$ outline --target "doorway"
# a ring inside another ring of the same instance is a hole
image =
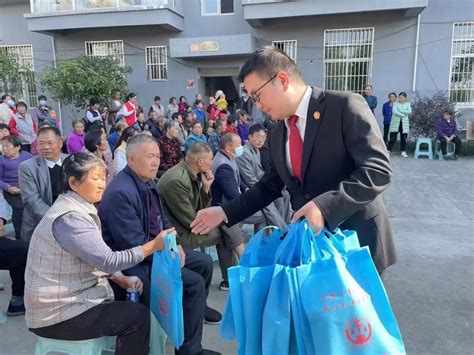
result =
[[[235,108],[239,99],[240,95],[238,90],[237,77],[229,76],[223,76],[221,77],[204,77],[204,90],[206,97],[214,96],[217,90],[222,90],[226,96],[226,99],[228,103],[228,111],[231,113],[235,113]]]

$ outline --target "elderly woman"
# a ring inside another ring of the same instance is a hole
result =
[[[119,355],[140,354],[148,354],[149,346],[150,311],[143,304],[131,302],[115,302],[108,278],[112,278],[124,289],[135,286],[141,292],[143,286],[140,280],[133,286],[134,280],[118,272],[137,265],[154,252],[163,249],[163,237],[174,230],[170,229],[161,232],[154,240],[127,250],[114,252],[104,243],[101,233],[101,225],[94,204],[101,200],[105,187],[105,166],[100,158],[91,153],[75,153],[63,162],[64,190],[38,225],[31,239],[25,273],[25,291],[26,321],[29,330],[41,337],[65,340],[83,340],[106,336],[117,336],[115,353]]]
[[[192,144],[197,142],[207,144],[207,139],[205,135],[203,133],[203,129],[201,124],[197,122],[194,122],[191,127],[191,131],[185,142],[185,153]]]
[[[35,141],[36,137],[37,127],[36,123],[32,117],[27,112],[28,106],[23,102],[18,102],[16,105],[17,112],[14,114],[9,123],[11,134],[20,137],[23,150],[30,152],[32,143]]]
[[[71,154],[83,151],[84,147],[84,121],[81,119],[74,119],[72,122],[73,131],[69,134],[66,142],[67,148],[67,154]]]
[[[165,125],[165,133],[163,137],[157,142],[159,146],[161,155],[160,164],[158,173],[158,177],[161,177],[166,171],[179,163],[183,158],[182,150],[182,146],[179,139],[179,123],[173,120],[169,120]]]
[[[21,141],[19,137],[13,136],[7,136],[2,140],[3,154],[0,158],[0,188],[3,192],[5,199],[12,208],[12,220],[15,232],[15,238],[20,239],[21,226],[24,207],[21,196],[21,191],[19,187],[18,170],[20,163],[31,158],[31,154],[21,149]]]
[[[117,147],[114,153],[113,167],[113,171],[114,177],[122,170],[124,169],[127,164],[126,153],[126,148],[128,140],[132,137],[139,133],[134,127],[128,127],[123,130],[118,142],[117,143]]]

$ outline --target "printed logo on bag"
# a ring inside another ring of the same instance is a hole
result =
[[[168,303],[164,298],[160,298],[159,303],[159,307],[161,314],[167,316],[169,312]]]
[[[346,337],[350,343],[357,345],[366,345],[371,339],[372,335],[372,331],[370,323],[366,319],[362,318],[357,318],[352,321],[347,321],[345,328],[345,333]]]

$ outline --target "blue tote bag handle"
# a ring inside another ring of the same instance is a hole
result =
[[[179,267],[179,271],[181,268],[180,259],[177,245],[175,236],[171,233],[168,234],[164,236],[164,246],[165,246],[164,250],[166,257],[166,261],[170,264],[175,264],[174,267],[176,267],[176,263]]]

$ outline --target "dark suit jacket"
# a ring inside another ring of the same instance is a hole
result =
[[[222,205],[231,225],[243,220],[281,196],[281,189],[286,185],[290,194],[293,207],[296,211],[312,199],[322,212],[327,227],[356,230],[362,245],[369,245],[375,264],[380,272],[397,260],[386,210],[382,201],[380,194],[390,183],[392,172],[388,154],[375,118],[363,97],[356,94],[342,92],[324,91],[318,88],[313,88],[312,98],[309,103],[304,141],[302,167],[302,180],[301,184],[290,175],[287,168],[285,146],[287,139],[287,130],[283,121],[279,122],[269,137],[269,144],[272,167],[256,185],[239,198]]]
[[[148,188],[157,188],[154,182],[145,183],[134,173],[130,167],[126,166],[114,179],[107,188],[98,209],[98,214],[101,221],[103,239],[113,251],[121,251],[141,245],[151,240],[149,236],[149,221]],[[126,276],[137,276],[144,279],[150,279],[149,268],[152,258],[150,257],[141,263],[129,269],[122,271]],[[156,217],[160,226],[160,230],[166,229],[172,227],[170,222],[164,211],[160,200],[160,214]]]

